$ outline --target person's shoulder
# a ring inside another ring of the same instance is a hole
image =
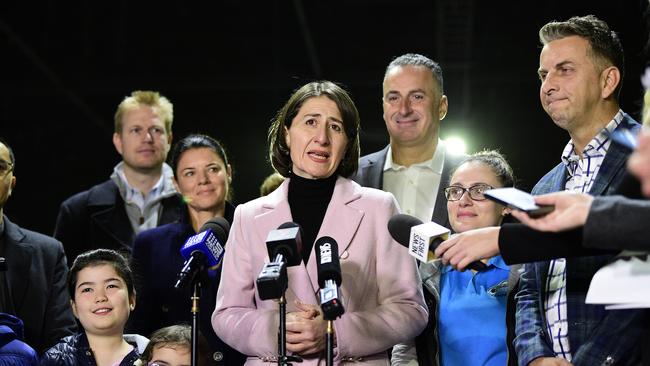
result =
[[[60,241],[51,236],[47,235],[31,230],[22,227],[5,219],[6,229],[12,232],[16,232],[23,235],[23,237],[21,241],[38,247],[51,248],[58,248],[63,246]]]
[[[74,194],[63,201],[62,206],[69,206],[74,207],[88,204],[88,202],[92,202],[98,200],[102,200],[108,196],[112,198],[118,191],[117,187],[113,181],[109,179],[103,182],[93,186],[88,189]]]
[[[354,186],[354,190],[361,195],[360,199],[365,201],[388,202],[393,201],[394,197],[392,193],[375,188],[363,186],[360,185],[356,182],[350,181]]]
[[[44,352],[40,359],[40,365],[72,365],[76,364],[76,353],[79,346],[80,334],[75,334],[63,338],[56,344]]]
[[[388,150],[388,146],[387,146],[382,149],[378,151],[364,155],[360,158],[360,164],[365,163],[375,162],[381,159],[385,158],[386,155]]]
[[[142,231],[137,235],[138,239],[145,239],[143,240],[152,239],[157,239],[163,237],[167,237],[171,235],[174,235],[185,230],[186,230],[186,224],[179,222],[174,222],[166,224],[153,228]]]

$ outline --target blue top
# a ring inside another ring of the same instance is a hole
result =
[[[506,308],[507,300],[509,268],[499,255],[490,259],[486,270],[479,272],[468,271],[460,272],[447,265],[443,270],[440,285],[441,289],[438,321],[441,365],[497,365],[502,366],[507,363],[506,324]]]

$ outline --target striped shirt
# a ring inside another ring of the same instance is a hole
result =
[[[608,136],[619,124],[623,118],[623,113],[620,109],[615,116],[585,147],[581,156],[575,153],[575,148],[573,141],[569,141],[564,150],[561,159],[565,165],[568,173],[565,189],[571,191],[585,193],[589,192],[598,173],[611,142]],[[567,308],[566,298],[566,258],[551,260],[546,285],[546,295],[545,309],[547,324],[547,330],[553,341],[553,349],[557,357],[571,361],[571,350],[568,335]]]

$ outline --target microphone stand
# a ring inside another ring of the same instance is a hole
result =
[[[192,315],[191,336],[191,366],[199,366],[198,357],[198,347],[199,325],[199,304],[201,288],[200,284],[200,280],[195,279],[193,286],[193,295],[191,296],[192,304],[191,311]]]
[[[326,339],[326,365],[329,366],[333,366],[333,362],[334,338],[333,324],[333,320],[327,320]]]
[[[286,349],[286,299],[283,293],[279,300],[280,309],[279,310],[279,347],[278,366],[292,366],[291,361],[298,362],[302,362],[302,357],[294,355],[288,356]]]

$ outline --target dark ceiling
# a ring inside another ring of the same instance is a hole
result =
[[[324,1],[276,0],[252,2],[232,1],[208,2],[75,2],[6,2],[0,6],[1,81],[0,86],[0,133],[14,148],[17,159],[17,187],[5,210],[20,225],[51,234],[60,202],[68,196],[106,179],[119,159],[111,143],[112,115],[121,99],[135,89],[156,89],[171,99],[175,108],[174,135],[177,139],[191,132],[209,133],[226,144],[234,169],[235,203],[240,203],[257,197],[259,184],[272,171],[266,159],[266,131],[270,120],[296,86],[315,79],[327,79],[343,83],[353,95],[362,117],[362,154],[380,150],[388,140],[381,114],[381,81],[385,66],[393,57],[407,52],[423,53],[440,62],[445,72],[445,91],[450,101],[450,111],[442,126],[442,137],[457,135],[466,138],[470,152],[486,148],[498,148],[509,157],[523,189],[528,189],[557,162],[568,135],[551,122],[539,105],[537,70],[539,49],[536,30],[550,19],[563,20],[574,15],[596,14],[620,34],[627,54],[627,76],[622,97],[623,109],[638,118],[641,95],[639,76],[646,63],[646,0],[604,1],[481,1],[463,0],[413,1]]]

